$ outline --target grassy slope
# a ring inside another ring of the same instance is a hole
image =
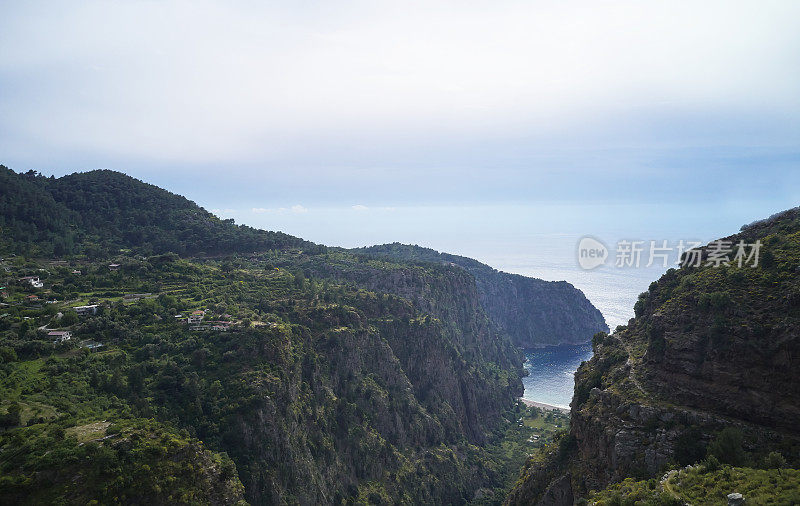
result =
[[[747,504],[770,505],[783,505],[800,503],[800,470],[790,469],[758,469],[727,466],[713,471],[706,470],[702,465],[682,469],[669,475],[669,479],[661,480],[654,479],[638,481],[629,478],[602,491],[592,494],[589,498],[589,502],[598,506],[627,505],[674,505],[691,504],[716,505],[723,506],[727,504],[727,495],[734,492],[742,493]]]

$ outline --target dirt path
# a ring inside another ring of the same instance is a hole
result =
[[[629,344],[622,340],[621,341],[623,346],[628,354],[628,358],[625,365],[629,367],[629,372],[628,376],[636,388],[647,398],[648,394],[642,386],[636,376],[636,367],[634,362],[632,359],[633,355],[630,349]]]
[[[676,470],[672,470],[665,474],[660,483],[660,484],[664,490],[672,496],[672,497],[685,503],[684,499],[672,488],[672,484],[670,482],[671,478],[679,472]]]

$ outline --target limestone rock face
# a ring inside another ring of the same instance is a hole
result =
[[[744,504],[744,499],[741,493],[732,493],[727,495],[728,506],[740,506]]]
[[[572,492],[576,499],[629,477],[644,478],[658,477],[668,464],[691,465],[704,457],[710,440],[724,427],[735,427],[743,433],[746,451],[762,453],[797,444],[800,439],[800,368],[800,284],[800,207],[743,228],[739,234],[722,239],[729,244],[761,242],[761,260],[758,267],[731,265],[716,267],[706,264],[709,246],[701,249],[702,266],[671,269],[640,296],[635,308],[636,316],[627,326],[594,343],[595,356],[578,369],[572,404],[570,434],[573,443],[569,457],[555,464],[563,475],[570,472]],[[509,504],[523,504],[521,490],[536,491],[525,496],[528,503],[543,504],[545,487],[531,474],[526,475],[509,497]]]

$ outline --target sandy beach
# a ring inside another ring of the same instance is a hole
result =
[[[536,407],[548,410],[556,410],[561,411],[565,413],[569,413],[570,411],[569,409],[538,402],[522,398],[518,399],[526,405]]]

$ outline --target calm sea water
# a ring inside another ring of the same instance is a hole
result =
[[[583,345],[557,346],[533,350],[526,352],[525,368],[530,374],[522,380],[525,388],[523,398],[564,408],[568,408],[573,394],[574,374],[581,362],[592,357],[591,345],[587,343]]]

